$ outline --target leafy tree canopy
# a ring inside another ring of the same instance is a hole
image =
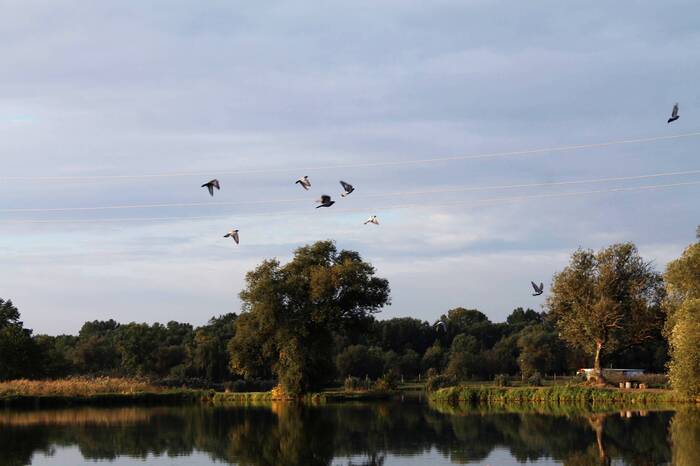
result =
[[[333,374],[333,332],[353,334],[367,329],[372,320],[372,315],[389,302],[389,285],[387,280],[375,276],[375,269],[354,251],[338,251],[332,241],[322,241],[297,249],[293,259],[285,265],[276,260],[267,260],[246,275],[246,287],[240,294],[244,312],[236,322],[236,333],[229,346],[231,357],[231,370],[247,377],[259,375],[270,367],[285,390],[293,394],[322,386]]]
[[[610,246],[596,253],[590,250],[579,249],[573,253],[569,265],[561,272],[555,275],[550,295],[547,301],[547,307],[561,337],[568,343],[585,351],[594,357],[598,378],[602,377],[600,357],[603,351],[608,352],[643,342],[657,334],[663,326],[663,314],[660,310],[664,292],[661,276],[653,270],[651,263],[645,261],[639,255],[636,247],[629,242]]]

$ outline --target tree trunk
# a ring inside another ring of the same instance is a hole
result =
[[[601,350],[603,345],[603,341],[596,341],[596,346],[594,366],[594,378],[596,383],[604,383],[605,381],[603,376],[603,372],[601,367],[600,358]]]

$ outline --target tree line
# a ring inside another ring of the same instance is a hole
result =
[[[338,250],[332,241],[322,241],[297,249],[292,260],[285,264],[268,259],[247,274],[240,313],[222,314],[199,327],[172,321],[166,324],[120,323],[113,320],[85,322],[77,335],[35,335],[21,324],[19,310],[9,301],[0,300],[0,379],[27,378],[57,378],[75,375],[110,375],[142,377],[175,385],[209,386],[227,383],[240,389],[279,382],[291,395],[337,384],[347,378],[376,379],[386,375],[410,380],[443,374],[455,380],[491,379],[500,374],[526,377],[549,374],[572,374],[580,367],[633,367],[661,373],[670,365],[672,379],[689,390],[697,390],[700,374],[687,376],[697,370],[700,299],[700,242],[689,247],[679,259],[669,264],[665,278],[640,257],[634,244],[616,244],[597,252],[579,249],[573,253],[569,265],[554,276],[551,290],[543,311],[520,307],[512,311],[504,322],[493,322],[478,309],[454,308],[441,315],[442,326],[410,317],[379,320],[375,315],[391,300],[388,280],[375,276],[375,269],[355,251]]]

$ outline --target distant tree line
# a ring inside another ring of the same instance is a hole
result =
[[[111,375],[145,377],[165,383],[210,386],[227,382],[250,385],[260,381],[276,381],[292,394],[338,384],[348,377],[374,380],[387,374],[410,380],[443,374],[456,380],[491,379],[500,374],[527,377],[537,374],[569,374],[596,361],[599,367],[634,367],[662,373],[669,363],[669,338],[674,351],[689,361],[671,364],[672,374],[697,363],[698,304],[700,284],[700,246],[691,245],[682,258],[670,265],[665,280],[640,258],[633,244],[614,245],[597,253],[581,249],[573,253],[569,266],[554,276],[551,292],[543,312],[521,307],[512,311],[504,322],[493,322],[478,309],[454,308],[439,317],[444,326],[408,317],[379,320],[374,316],[389,300],[389,283],[354,251],[338,251],[333,242],[323,241],[298,249],[291,261],[284,265],[275,260],[265,261],[246,275],[246,285],[241,294],[242,312],[220,315],[201,327],[171,321],[166,324],[118,323],[113,320],[85,322],[77,335],[35,335],[21,324],[19,312],[12,302],[0,300],[0,379],[27,378],[58,378],[73,375]]]

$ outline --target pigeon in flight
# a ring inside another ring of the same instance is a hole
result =
[[[443,321],[441,320],[437,322],[432,326],[436,329],[436,331],[440,328],[442,328],[442,331],[445,332],[447,331],[446,323]]]
[[[214,188],[215,188],[220,191],[220,185],[218,179],[214,179],[202,185],[201,187],[207,187],[210,194],[212,197],[214,194]]]
[[[321,204],[315,208],[325,207],[329,207],[331,206],[336,202],[331,200],[331,196],[327,195],[322,195],[320,200],[316,200]]]
[[[354,187],[350,184],[346,182],[341,180],[340,183],[344,189],[344,193],[341,194],[341,197],[345,197],[352,193],[354,191]]]
[[[543,292],[544,287],[543,283],[540,283],[539,288],[537,284],[531,281],[532,286],[535,292],[532,296],[538,296],[542,294]]]
[[[367,219],[364,223],[366,225],[370,223],[375,225],[379,225],[379,223],[378,219],[376,215],[373,215]]]
[[[676,102],[673,108],[671,117],[668,119],[667,123],[670,123],[678,119],[679,119],[678,110],[679,112],[679,106]]]
[[[225,235],[224,234],[224,238],[228,238],[229,237],[233,239],[236,243],[237,244],[239,244],[239,233],[238,235],[239,230],[237,229],[233,229]]]
[[[311,183],[308,177],[309,176],[303,176],[302,178],[298,179],[295,183],[295,184],[299,184],[306,190],[307,190],[311,187]]]

